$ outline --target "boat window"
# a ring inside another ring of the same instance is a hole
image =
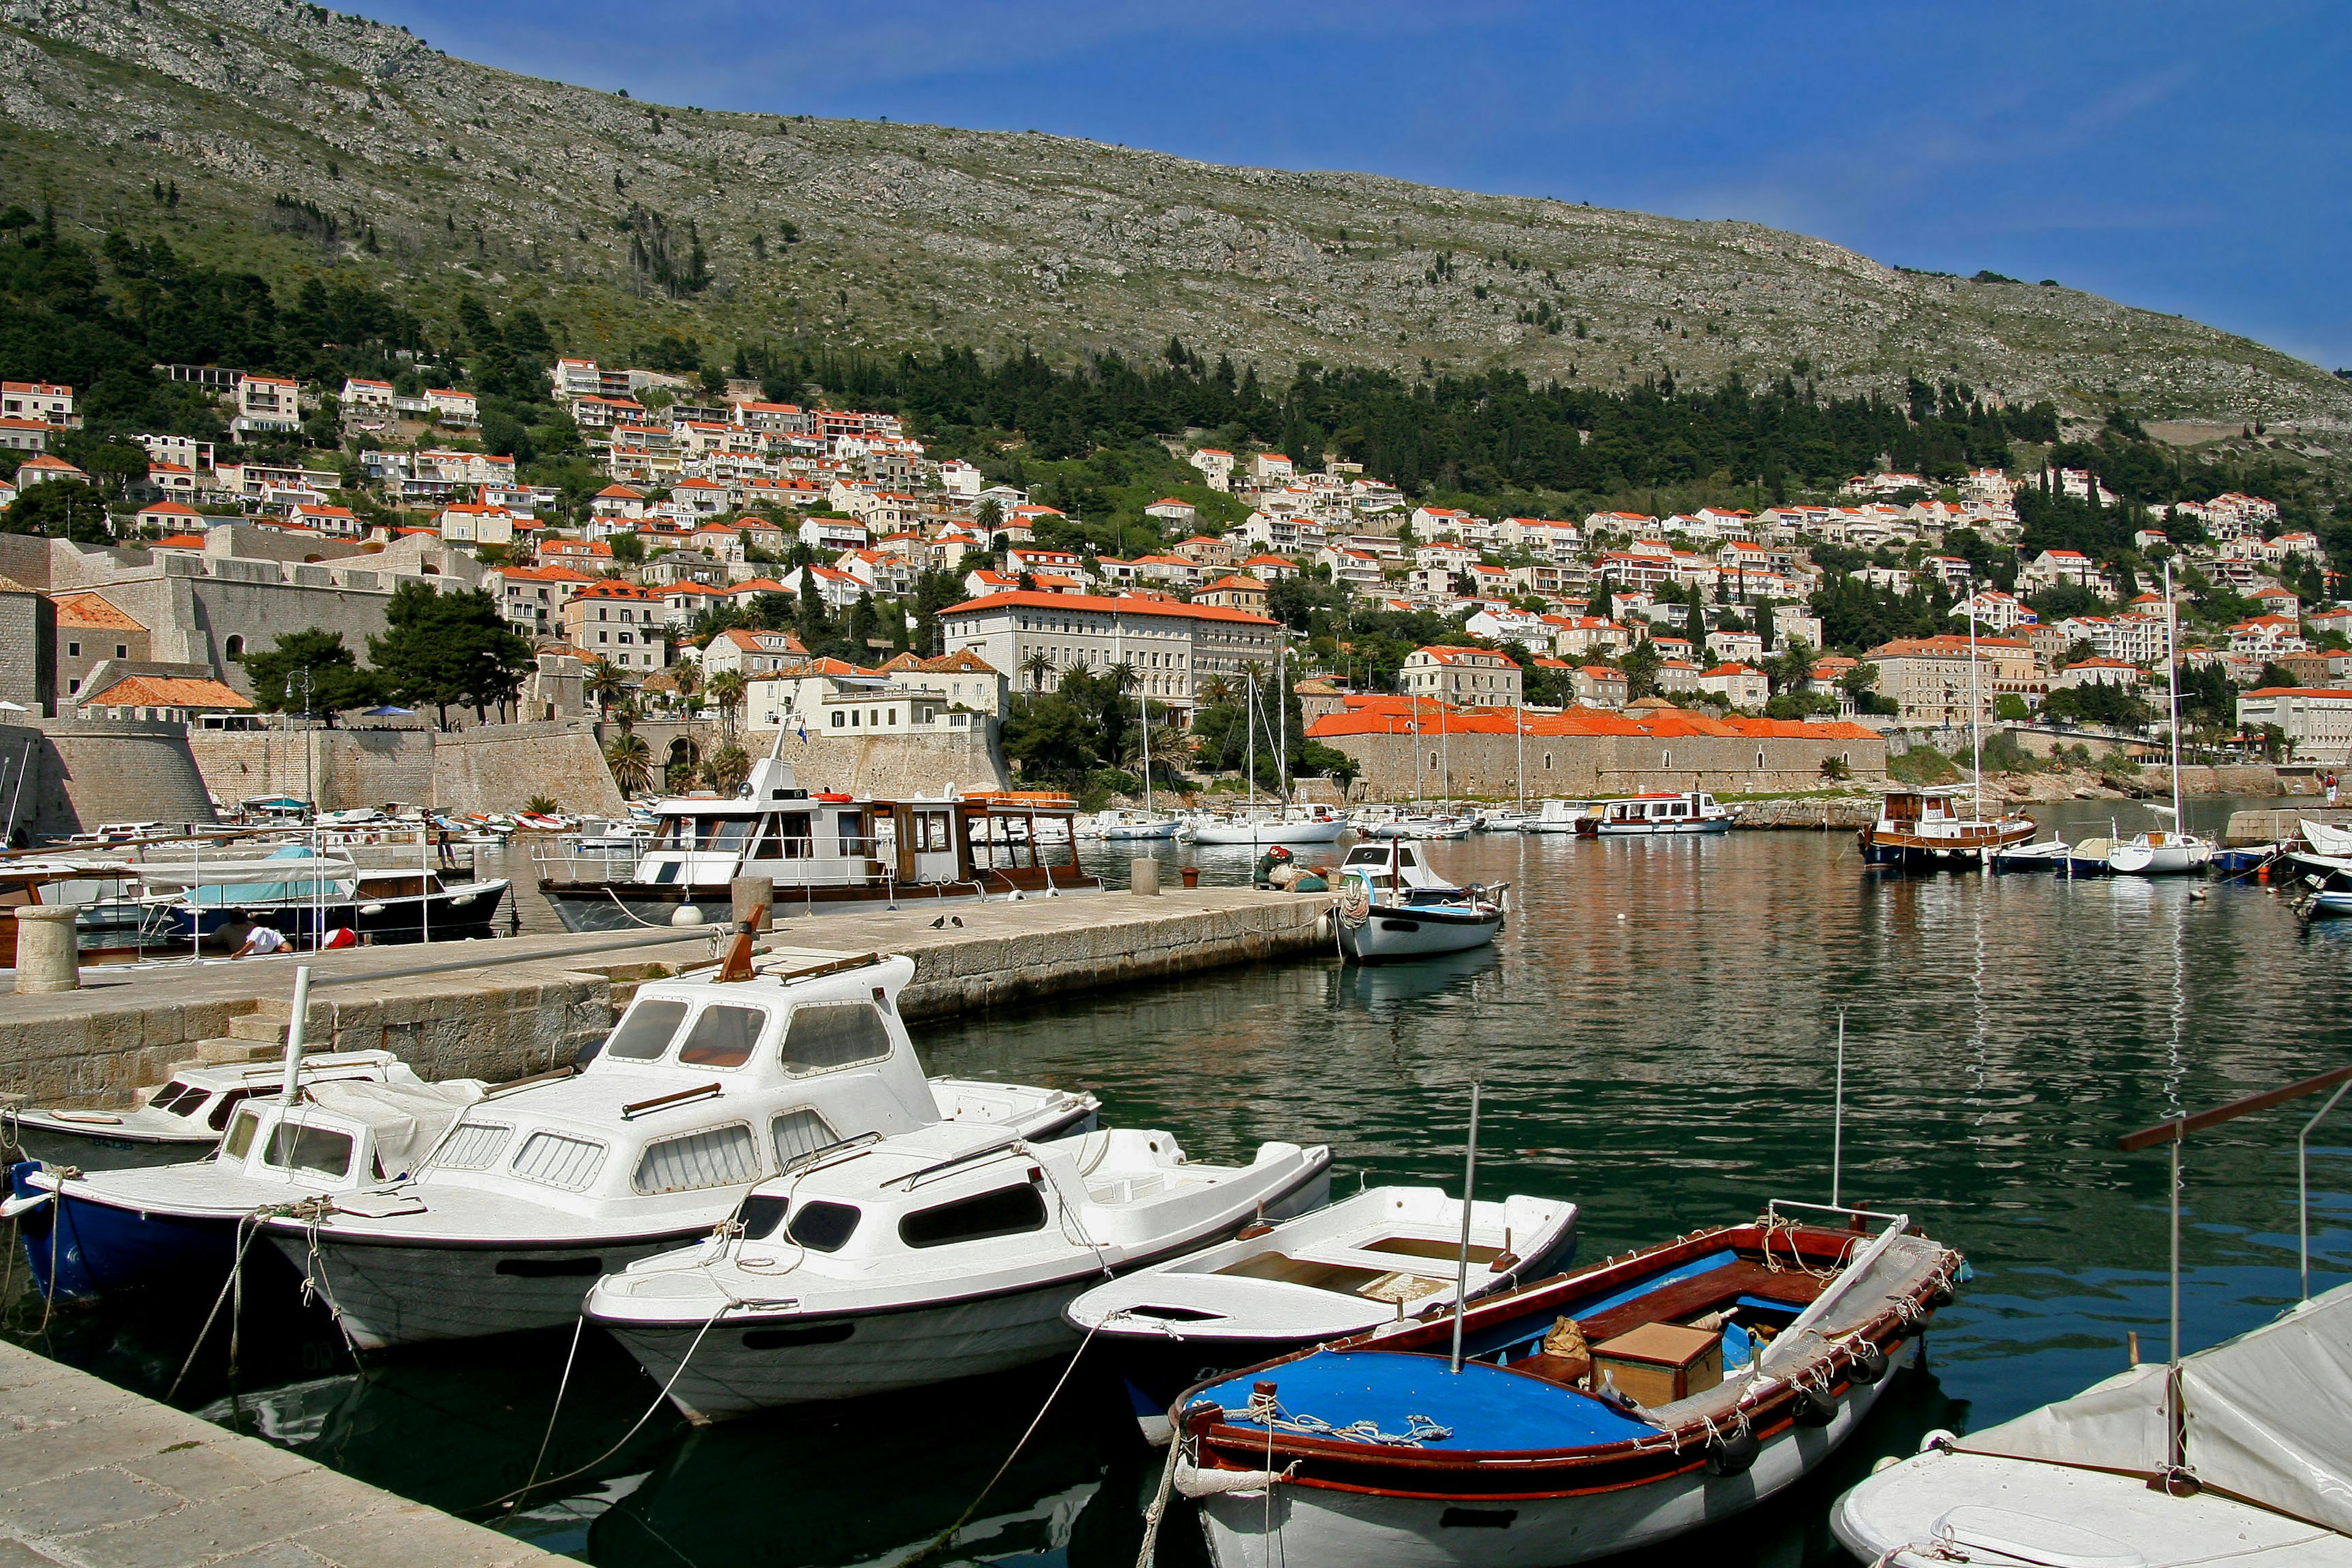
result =
[[[221,1095],[206,1119],[209,1126],[217,1131],[225,1127],[229,1116],[236,1105],[252,1097],[274,1097],[281,1092],[283,1084],[274,1083],[265,1085],[230,1089]]]
[[[836,1252],[854,1234],[861,1217],[861,1211],[853,1205],[822,1201],[804,1202],[793,1217],[788,1231],[789,1238],[810,1250],[826,1253]]]
[[[175,1079],[152,1097],[149,1103],[152,1108],[174,1115],[186,1115],[200,1107],[210,1091],[202,1086],[191,1085]]]
[[[786,1196],[753,1194],[745,1199],[737,1215],[742,1235],[746,1239],[763,1240],[773,1235],[789,1208],[790,1201]]]
[[[801,1005],[795,1008],[782,1047],[782,1062],[787,1072],[825,1071],[888,1056],[893,1047],[887,1026],[874,1004],[862,1002]]]
[[[341,1178],[350,1173],[354,1139],[348,1132],[281,1121],[273,1128],[263,1158],[266,1164],[313,1173],[331,1178]]]
[[[226,1159],[242,1162],[249,1152],[253,1136],[259,1119],[258,1110],[248,1110],[236,1118],[224,1139],[223,1150]]]
[[[700,1012],[677,1055],[680,1065],[735,1068],[749,1059],[770,1015],[763,1009],[735,1005],[710,1005]]]
[[[735,1123],[668,1138],[649,1144],[641,1156],[632,1181],[635,1192],[646,1195],[751,1183],[761,1174],[751,1130],[747,1123]]]
[[[501,1124],[465,1122],[457,1127],[431,1158],[431,1164],[437,1169],[462,1171],[486,1170],[500,1157],[513,1128]]]
[[[805,858],[811,854],[811,815],[807,813],[784,813],[777,818],[782,837],[781,857],[786,858]]]
[[[909,1247],[924,1248],[1042,1230],[1048,1220],[1045,1198],[1034,1185],[1024,1183],[909,1213],[899,1223],[900,1240]]]
[[[687,1002],[668,999],[654,999],[639,1003],[631,1008],[603,1048],[617,1060],[652,1060],[662,1057],[688,1010]]]
[[[527,1139],[509,1168],[516,1176],[572,1193],[583,1190],[593,1181],[607,1150],[602,1142],[548,1131],[538,1131]]]
[[[772,1122],[772,1140],[779,1168],[837,1142],[837,1134],[820,1114],[812,1110],[801,1109],[778,1115]]]
[[[706,840],[707,847],[724,851],[740,851],[753,823],[744,818],[725,818],[716,821],[715,831]]]

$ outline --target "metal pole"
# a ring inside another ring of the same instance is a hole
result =
[[[1972,752],[1972,765],[1975,775],[1975,803],[1978,821],[1984,821],[1980,735],[1981,704],[1979,687],[1976,612],[1973,604],[1973,571],[1964,579],[1969,595],[1967,608],[1969,633]]]
[[[2322,1107],[2304,1126],[2298,1135],[2298,1222],[2300,1272],[2300,1300],[2310,1300],[2309,1279],[2307,1143],[2310,1133],[2333,1110],[2352,1085],[2352,1079],[2337,1088]]]
[[[1454,1319],[1450,1363],[1450,1371],[1457,1375],[1463,1364],[1464,1310],[1465,1302],[1477,1149],[1478,1126],[1483,1084],[1474,1079],[1465,1176],[1461,1240],[1457,1267],[1457,1290]]]
[[[310,965],[297,967],[291,1014],[288,1028],[281,1088],[281,1104],[289,1108],[296,1102],[299,1066],[303,1051],[311,971]]]
[[[2169,1235],[2169,1353],[2167,1378],[2167,1408],[2168,1468],[2179,1470],[2185,1462],[2179,1403],[2181,1349],[2180,1321],[2180,1152],[2186,1131],[2176,1126],[2169,1154],[2170,1205]]]
[[[2178,668],[2174,626],[2175,612],[2169,558],[2164,563],[2167,623],[2166,644],[2168,672],[2173,806],[2173,829],[2176,834],[2187,832],[2183,814],[2179,771],[2179,714],[2178,698]]]
[[[1832,1179],[1832,1205],[1835,1207],[1842,1205],[1842,1141],[1843,1067],[1845,1035],[1845,1009],[1840,1008],[1838,1024],[1833,1113]]]

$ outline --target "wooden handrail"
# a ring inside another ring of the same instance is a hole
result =
[[[678,1091],[623,1106],[620,1114],[625,1121],[633,1119],[638,1115],[697,1099],[723,1094],[723,1085],[715,1081],[709,1084]]]
[[[2182,1140],[2190,1133],[2281,1105],[2352,1080],[2352,1066],[2346,1066],[2302,1081],[2127,1134],[2117,1141],[2123,1152],[2135,1152],[2158,1144]]]

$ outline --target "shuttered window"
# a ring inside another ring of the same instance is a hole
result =
[[[778,1115],[772,1123],[772,1138],[778,1166],[782,1167],[837,1141],[837,1135],[822,1116],[811,1110],[803,1109]]]
[[[887,1057],[892,1047],[887,1028],[879,1012],[871,1003],[860,1002],[801,1005],[795,1008],[782,1046],[782,1064],[789,1072],[819,1072]]]
[[[735,1123],[667,1139],[648,1145],[641,1156],[632,1182],[636,1192],[645,1195],[751,1183],[761,1173],[754,1137],[749,1124]]]
[[[433,1154],[430,1164],[441,1170],[473,1171],[488,1169],[501,1156],[513,1128],[502,1124],[462,1122]]]
[[[602,1142],[541,1131],[527,1139],[511,1164],[512,1174],[569,1192],[583,1191],[595,1177],[607,1150]]]

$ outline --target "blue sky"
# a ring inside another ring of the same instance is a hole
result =
[[[1748,219],[1827,237],[1892,264],[2058,281],[2243,333],[2332,369],[2352,365],[2352,121],[2339,97],[2352,74],[2352,11],[2337,0],[2273,4],[1822,4],[1656,3],[1616,5],[1319,0],[1290,5],[1019,0],[814,5],[713,0],[368,0],[366,14],[409,26],[443,50],[516,70],[691,106],[1054,132],[1226,163],[1370,171],[1424,182],[1696,217]]]

